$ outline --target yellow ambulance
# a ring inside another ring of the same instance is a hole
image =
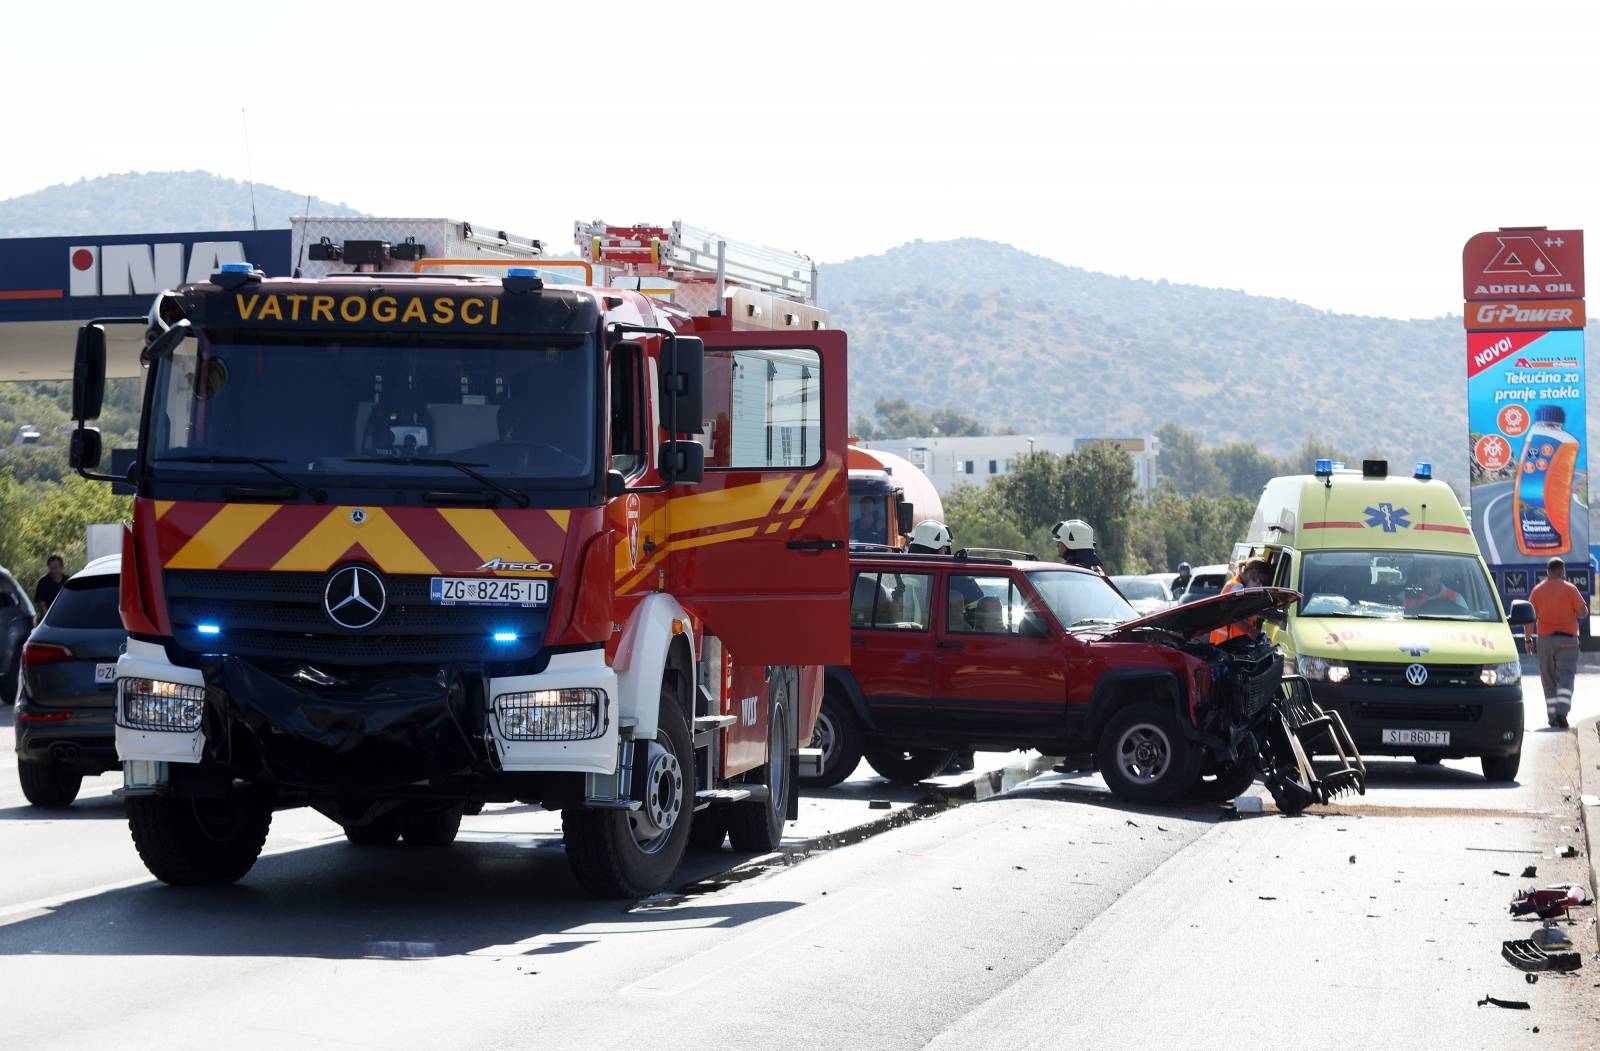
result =
[[[1267,483],[1239,553],[1262,554],[1272,562],[1272,583],[1300,591],[1301,599],[1266,628],[1286,654],[1286,669],[1304,675],[1320,705],[1339,712],[1363,754],[1411,755],[1422,763],[1480,755],[1486,779],[1512,781],[1518,771],[1524,725],[1519,654],[1508,624],[1532,624],[1534,611],[1527,602],[1513,602],[1508,621],[1457,497],[1446,484],[1433,478],[1430,464],[1418,463],[1413,477],[1390,477],[1386,461],[1367,460],[1358,472],[1331,460],[1318,460],[1313,475],[1277,477]]]

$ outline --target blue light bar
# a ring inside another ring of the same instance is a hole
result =
[[[521,277],[537,279],[541,278],[541,272],[539,268],[525,267],[509,267],[505,272],[507,277]]]
[[[518,636],[516,633],[507,631],[495,631],[492,636],[494,642],[499,643],[512,643],[518,641]]]
[[[221,264],[219,272],[224,273],[250,273],[255,269],[252,263],[246,262],[225,262]]]
[[[220,626],[213,624],[201,624],[197,626],[198,632],[203,635],[215,636],[220,634]]]
[[[1314,470],[1315,476],[1320,477],[1330,476],[1332,474],[1334,461],[1326,458],[1320,458],[1315,461]]]
[[[1415,466],[1414,477],[1419,480],[1430,480],[1432,476],[1432,467],[1431,462],[1422,461],[1418,461]]]

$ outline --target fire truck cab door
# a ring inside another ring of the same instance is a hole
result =
[[[739,662],[773,665],[844,664],[849,658],[846,335],[828,330],[791,333],[736,331],[700,334],[705,344],[704,418],[699,438],[706,446],[704,483],[673,491],[669,512],[671,577],[688,605]]]

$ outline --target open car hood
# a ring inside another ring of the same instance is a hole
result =
[[[1106,629],[1102,634],[1108,638],[1124,635],[1139,629],[1154,628],[1189,637],[1272,611],[1286,608],[1300,598],[1299,593],[1291,589],[1266,587],[1236,590],[1183,605],[1173,607]]]

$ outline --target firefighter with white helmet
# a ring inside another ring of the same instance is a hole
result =
[[[953,536],[949,528],[941,522],[929,520],[918,524],[912,534],[909,550],[914,553],[935,554],[952,554]]]
[[[1052,530],[1052,537],[1056,542],[1058,554],[1066,564],[1097,571],[1104,574],[1104,568],[1096,552],[1094,531],[1088,523],[1080,519],[1070,519],[1058,523]]]

